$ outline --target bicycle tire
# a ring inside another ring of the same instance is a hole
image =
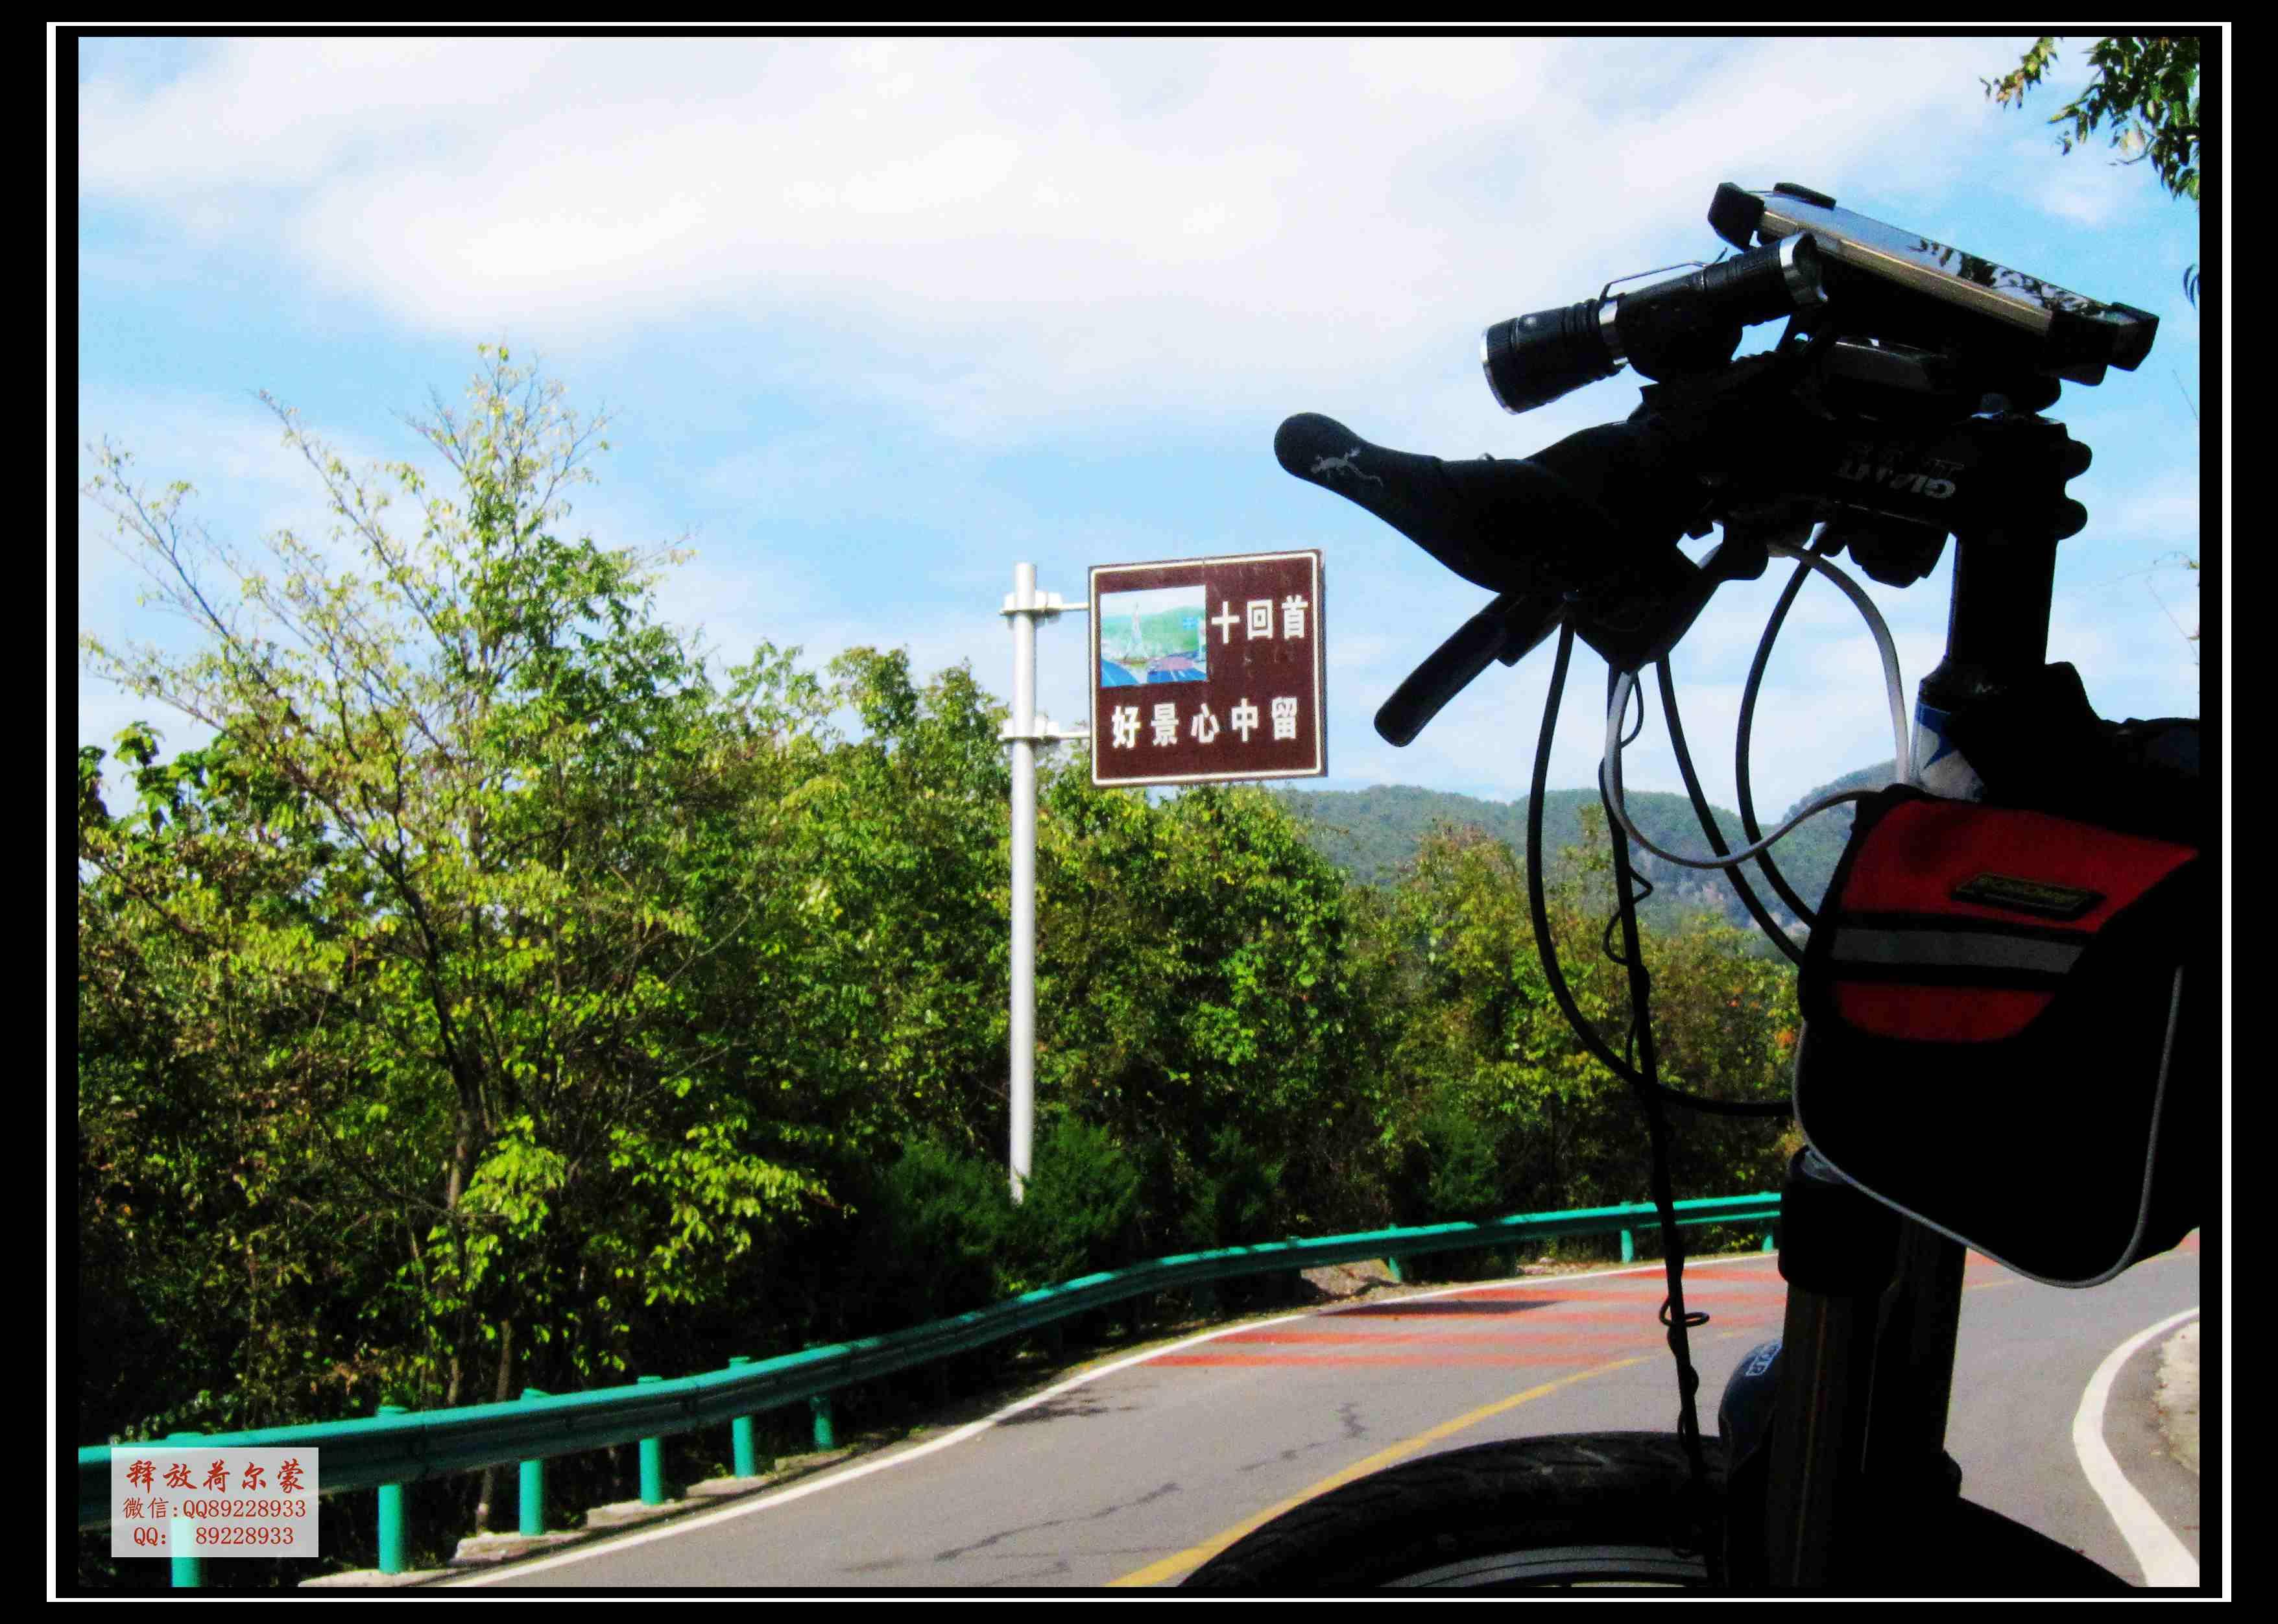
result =
[[[1490,1442],[1433,1455],[1368,1475],[1296,1507],[1245,1536],[1191,1574],[1181,1588],[1223,1592],[1350,1591],[1387,1587],[1518,1591],[1617,1585],[1707,1589],[1709,1574],[1689,1521],[1690,1470],[1679,1439],[1663,1432],[1601,1432]],[[1890,1559],[1852,1590],[1887,1595],[2083,1595],[2128,1590],[2125,1582],[2073,1550],[1981,1506],[1954,1500],[1906,1537],[1890,1541]],[[1712,1487],[1721,1496],[1724,1480],[1720,1440],[1703,1439]]]
[[[1439,1453],[1369,1475],[1294,1508],[1244,1536],[1197,1569],[1181,1587],[1204,1590],[1351,1590],[1382,1587],[1525,1589],[1631,1583],[1706,1586],[1706,1561],[1687,1545],[1690,1472],[1680,1441],[1672,1433],[1605,1432],[1490,1442]],[[1713,1487],[1722,1491],[1721,1450],[1705,1439]]]

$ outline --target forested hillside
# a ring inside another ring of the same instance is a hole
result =
[[[1285,789],[1279,792],[1288,812],[1303,822],[1315,848],[1352,879],[1369,885],[1395,883],[1436,827],[1475,828],[1523,854],[1526,847],[1527,800],[1505,803],[1405,786],[1380,786],[1356,791]],[[1632,861],[1655,888],[1640,908],[1642,915],[1670,929],[1704,911],[1753,931],[1754,921],[1727,881],[1717,873],[1684,868],[1636,848]],[[1773,860],[1800,901],[1816,909],[1847,839],[1854,809],[1847,804],[1807,820],[1773,848]],[[1678,795],[1632,791],[1626,801],[1632,820],[1654,842],[1678,853],[1707,855],[1709,847],[1690,801]],[[1545,797],[1543,844],[1549,859],[1581,841],[1583,811],[1601,805],[1595,789],[1550,790]],[[1888,783],[1893,768],[1887,760],[1816,789],[1761,826],[1768,832],[1806,805],[1830,794]],[[1746,873],[1774,919],[1793,927],[1794,916],[1753,864]],[[1744,843],[1738,813],[1711,807],[1730,850]]]

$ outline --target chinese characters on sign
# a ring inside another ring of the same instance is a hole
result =
[[[1326,772],[1321,560],[1318,551],[1095,567],[1089,574],[1093,651],[1092,779],[1099,785],[1166,784],[1323,775]]]
[[[316,1449],[218,1447],[190,1441],[115,1445],[111,1450],[111,1548],[113,1557],[196,1556],[201,1557],[317,1556],[317,1503],[318,1452]]]

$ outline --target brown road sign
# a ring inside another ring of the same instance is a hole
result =
[[[1092,781],[1101,786],[1170,784],[1322,775],[1326,772],[1321,554],[1307,551],[1095,567],[1089,571],[1093,695],[1091,724]]]

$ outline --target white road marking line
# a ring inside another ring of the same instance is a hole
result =
[[[1348,1311],[1340,1308],[1307,1311],[1225,1326],[1093,1369],[921,1445],[892,1452],[842,1470],[829,1470],[809,1482],[776,1492],[760,1491],[754,1498],[708,1513],[678,1516],[653,1529],[609,1538],[531,1561],[508,1561],[494,1570],[440,1582],[424,1588],[471,1588],[547,1570],[764,1511],[948,1447],[1064,1393],[1131,1367],[1228,1335]],[[1382,1300],[1405,1302],[1525,1285],[1557,1283],[1663,1269],[1660,1262],[1650,1262],[1570,1275],[1516,1277],[1506,1280],[1470,1283]],[[1721,1263],[1767,1260],[1775,1254],[1753,1254],[1705,1261]]]
[[[462,1580],[447,1581],[431,1588],[462,1588],[538,1572],[619,1551],[771,1508],[944,1449],[1072,1390],[1136,1364],[1230,1334],[1309,1317],[1301,1312],[1269,1320],[1229,1325],[1089,1370],[927,1443],[818,1475],[815,1479],[774,1493],[762,1491],[754,1498],[707,1514],[679,1517],[656,1528],[528,1562],[510,1563],[498,1570]]]
[[[2113,1351],[2098,1367],[2088,1384],[2072,1425],[2073,1442],[2085,1474],[2143,1570],[2147,1587],[2196,1587],[2199,1582],[2198,1563],[2124,1475],[2103,1439],[2103,1419],[2107,1398],[2121,1369],[2146,1343],[2199,1315],[2196,1307],[2150,1325]]]

